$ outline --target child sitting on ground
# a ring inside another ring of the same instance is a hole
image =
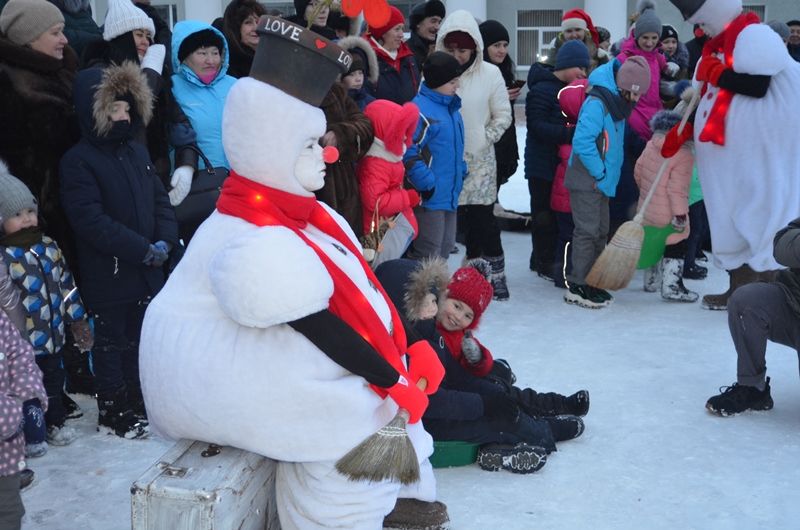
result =
[[[532,473],[544,465],[548,454],[556,449],[556,442],[577,438],[583,431],[584,425],[580,417],[589,411],[589,394],[584,389],[568,397],[553,393],[538,393],[530,388],[522,389],[514,386],[515,377],[505,361],[492,359],[491,353],[471,336],[492,296],[492,288],[485,275],[489,272],[488,264],[478,259],[482,272],[470,266],[459,269],[448,283],[446,264],[441,258],[428,261],[392,260],[377,267],[376,274],[395,304],[411,323],[411,328],[434,347],[445,369],[445,377],[438,391],[430,397],[430,404],[423,417],[426,428],[436,440],[449,441],[456,440],[483,444],[479,453],[479,465],[488,470],[506,469],[518,473]]]
[[[2,266],[8,270],[8,275],[20,293],[25,317],[24,334],[33,346],[37,364],[44,375],[43,383],[48,395],[47,413],[42,417],[43,403],[26,403],[27,457],[43,456],[49,445],[68,445],[76,439],[77,432],[65,424],[69,408],[71,414],[78,407],[64,392],[65,377],[62,352],[65,342],[65,325],[69,325],[80,349],[87,350],[92,347],[92,338],[85,310],[68,267],[56,242],[44,234],[38,225],[38,207],[34,196],[22,182],[10,174],[6,166],[0,164],[0,216],[2,223],[0,234],[0,249],[3,259]]]

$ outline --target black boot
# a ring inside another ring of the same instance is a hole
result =
[[[143,396],[140,384],[127,384],[127,398],[129,406],[133,413],[135,418],[147,426],[147,415]]]
[[[558,442],[569,440],[579,437],[584,431],[584,423],[579,417],[570,415],[560,415],[558,416],[542,418],[549,424],[555,441]]]
[[[446,506],[442,503],[437,501],[429,502],[406,498],[398,498],[394,509],[383,520],[383,529],[400,530],[447,530],[449,526],[449,517]]]
[[[490,282],[493,288],[494,294],[493,299],[499,301],[505,301],[509,299],[509,292],[505,272],[504,254],[499,256],[491,257],[483,256],[489,263],[491,267],[491,273]]]
[[[135,418],[134,414],[128,405],[125,387],[111,394],[104,396],[98,395],[98,431],[116,435],[123,438],[130,439],[145,438],[148,434],[147,426]]]
[[[564,414],[573,414],[573,411],[569,404],[566,396],[554,392],[546,393],[541,393],[529,388],[521,389],[518,387],[512,387],[510,391],[510,395],[518,404],[524,413],[534,417],[541,417],[554,416]]]

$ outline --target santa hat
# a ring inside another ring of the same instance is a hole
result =
[[[575,28],[589,31],[596,46],[600,44],[599,35],[590,16],[582,9],[575,8],[567,11],[563,14],[562,19],[561,30],[564,31]]]
[[[148,30],[151,36],[155,36],[155,29],[153,21],[144,11],[137,7],[129,0],[110,0],[104,24],[103,39],[109,41],[123,34],[139,29]]]
[[[491,283],[487,279],[491,271],[490,265],[484,259],[477,259],[469,262],[467,266],[458,269],[453,275],[448,284],[446,298],[458,300],[470,307],[474,314],[473,322],[467,327],[471,329],[477,326],[481,317],[491,301],[494,293]]]

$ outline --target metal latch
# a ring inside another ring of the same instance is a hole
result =
[[[170,477],[179,478],[184,477],[188,471],[188,469],[183,467],[174,466],[162,461],[157,464],[162,471],[163,475]]]

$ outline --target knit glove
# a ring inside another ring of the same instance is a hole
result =
[[[401,374],[397,383],[386,390],[391,398],[396,402],[398,406],[408,411],[410,418],[408,423],[415,423],[420,420],[424,412],[428,405],[428,396],[407,378]]]
[[[474,365],[481,361],[483,355],[480,347],[476,340],[472,338],[471,332],[465,332],[461,345],[462,353],[469,363]]]
[[[408,197],[409,203],[409,207],[413,208],[420,204],[421,200],[420,194],[416,190],[410,189],[406,190]]]
[[[194,174],[194,169],[190,166],[186,165],[176,168],[172,175],[170,183],[173,189],[169,192],[169,199],[172,206],[178,206],[186,197],[189,194]]]
[[[94,344],[94,340],[90,325],[87,320],[78,320],[70,324],[70,330],[75,340],[75,344],[81,352],[85,352],[90,351]]]
[[[683,130],[680,134],[678,133],[679,123],[672,127],[666,136],[661,149],[661,156],[665,158],[670,158],[676,154],[684,143],[693,137],[693,127],[691,123],[687,122]]]
[[[680,66],[677,64],[673,62],[667,62],[666,64],[665,71],[666,75],[673,78],[678,74],[680,70]]]
[[[514,400],[506,394],[498,391],[497,393],[483,394],[481,396],[484,411],[483,415],[488,418],[500,420],[516,424],[520,416],[520,408]]]
[[[166,54],[166,47],[162,44],[154,44],[149,46],[144,56],[141,61],[141,69],[145,69],[148,68],[154,71],[160,75],[162,71]]]
[[[420,340],[409,347],[407,353],[409,357],[409,376],[415,384],[420,378],[424,378],[427,382],[425,393],[430,395],[436,392],[445,374],[445,370],[440,361],[435,351],[426,340]]]
[[[687,214],[680,214],[682,215],[677,215],[673,217],[671,223],[674,229],[678,232],[684,232],[686,228],[688,223],[688,219]]]
[[[719,79],[722,74],[727,68],[719,59],[713,56],[707,56],[702,58],[697,67],[696,78],[699,81],[706,81],[714,86],[718,86]]]

